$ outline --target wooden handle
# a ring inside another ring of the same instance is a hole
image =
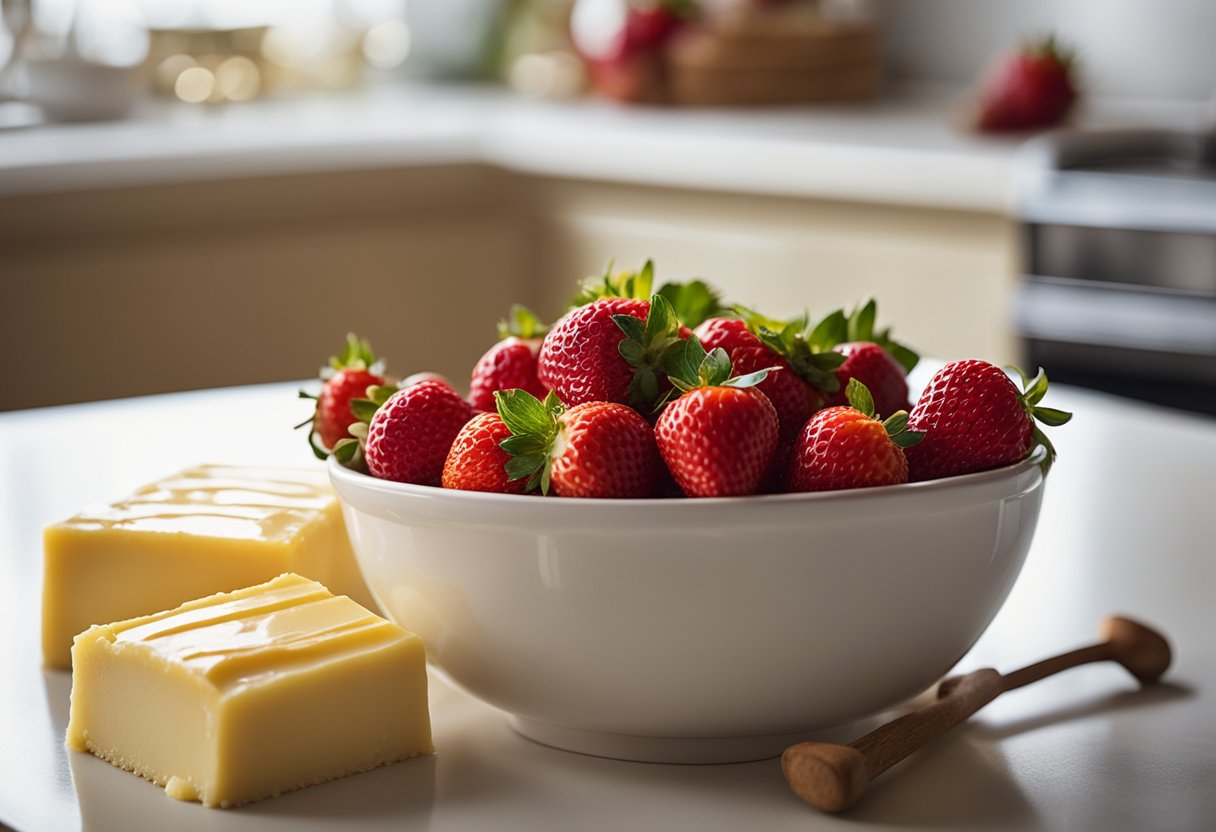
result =
[[[915,751],[932,742],[969,717],[1003,691],[1003,677],[995,670],[983,669],[959,678],[950,695],[924,708],[888,723],[847,746],[826,743],[806,742],[792,746],[783,753],[781,760],[783,774],[793,790],[809,803],[823,810],[835,812],[849,808],[859,799],[869,782]]]
[[[848,745],[806,742],[789,747],[781,757],[782,772],[793,791],[813,806],[834,813],[849,808],[860,798],[869,782],[903,759],[941,737],[1005,691],[1015,689],[1080,664],[1108,660],[1118,661],[1144,685],[1157,680],[1170,665],[1171,653],[1168,642],[1153,629],[1127,618],[1111,617],[1103,623],[1104,642],[1041,661],[1005,676],[992,669],[983,669],[942,682],[938,702],[892,721]]]

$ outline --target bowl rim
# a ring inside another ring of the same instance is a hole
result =
[[[467,506],[471,511],[480,508],[497,513],[502,511],[523,512],[544,511],[547,517],[558,518],[588,509],[653,510],[669,514],[727,510],[741,506],[763,506],[774,510],[789,505],[842,507],[857,502],[872,503],[915,496],[929,499],[962,492],[991,495],[993,488],[1007,482],[1011,489],[1000,489],[1011,494],[1031,490],[1045,480],[1043,465],[1048,450],[1038,444],[1023,460],[993,469],[931,480],[883,486],[826,491],[701,498],[677,497],[643,498],[574,498],[467,491],[384,480],[343,466],[331,456],[327,462],[331,481],[342,497],[343,486],[363,492],[373,492],[383,497],[424,499],[433,505],[440,504],[451,507]],[[1019,482],[1023,487],[1011,490]]]

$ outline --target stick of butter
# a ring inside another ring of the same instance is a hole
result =
[[[262,584],[189,602],[173,610],[88,629],[74,640],[70,718],[65,741],[71,749],[86,751],[163,786],[171,797],[226,808],[433,751],[428,710],[424,647],[420,638],[315,582],[291,573]]]
[[[261,582],[288,571],[317,580],[373,610],[378,609],[362,578],[348,540],[340,509],[323,470],[201,466],[140,488],[132,496],[108,506],[86,511],[44,530],[43,653],[47,667],[69,668],[72,638],[90,625],[126,619],[174,607],[188,600]]]

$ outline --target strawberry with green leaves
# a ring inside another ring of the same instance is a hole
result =
[[[910,415],[908,428],[924,433],[924,440],[908,451],[911,480],[921,481],[991,469],[1023,460],[1037,444],[1046,447],[1045,472],[1057,456],[1054,447],[1035,421],[1055,427],[1067,423],[1073,414],[1039,405],[1048,388],[1048,379],[1041,369],[1032,381],[1018,368],[1012,368],[1021,379],[1023,390],[1019,388],[1001,368],[981,360],[966,360],[949,363],[933,376]]]
[[[829,349],[844,356],[844,362],[835,370],[839,389],[826,403],[830,406],[847,406],[846,389],[850,380],[856,378],[869,389],[878,415],[886,417],[900,410],[910,410],[909,391],[906,377],[919,361],[919,356],[913,351],[890,337],[890,329],[875,330],[876,302],[870,299],[846,316],[843,310],[835,310],[816,325],[814,339],[820,349]]]
[[[471,406],[448,385],[440,381],[424,380],[399,390],[388,387],[373,387],[368,392],[368,398],[354,400],[351,406],[361,422],[351,427],[354,438],[343,439],[335,445],[333,453],[340,463],[349,467],[366,466],[368,473],[378,478],[400,482],[424,485],[439,485],[446,460],[454,441],[464,426],[474,415]]]
[[[881,422],[876,413],[874,400],[865,385],[854,378],[849,381],[845,392],[850,405],[829,407],[819,411],[807,422],[796,443],[788,474],[787,490],[794,492],[825,491],[891,485],[907,482],[909,466],[904,451],[921,440],[923,435],[907,429],[908,413],[901,410]]]
[[[580,498],[642,498],[655,496],[663,482],[663,468],[651,426],[639,413],[625,405],[613,402],[587,402],[567,409],[551,392],[543,402],[522,389],[496,393],[498,413],[511,434],[500,445],[509,458],[505,468],[509,481],[524,484],[528,491],[539,489],[543,495],[552,490],[557,496]]]
[[[498,324],[499,341],[480,358],[472,371],[468,401],[477,411],[494,412],[496,407],[494,397],[496,391],[510,389],[523,389],[542,399],[548,391],[537,375],[537,356],[542,340],[548,329],[531,310],[519,304],[511,306],[509,318]]]
[[[384,363],[376,359],[370,342],[348,332],[346,345],[342,354],[330,358],[328,366],[320,372],[323,383],[320,394],[315,397],[301,390],[299,396],[303,398],[315,399],[316,404],[313,416],[295,427],[311,424],[309,435],[310,447],[318,458],[325,459],[332,448],[341,440],[349,436],[348,426],[359,421],[351,408],[352,400],[365,397],[369,387],[385,384]]]
[[[442,486],[448,489],[501,493],[523,494],[526,483],[523,479],[511,480],[505,468],[511,458],[501,447],[501,443],[512,435],[498,413],[483,412],[477,415],[464,425],[453,442],[443,467]]]
[[[628,404],[643,412],[651,412],[664,392],[665,380],[659,371],[665,355],[682,341],[679,322],[669,301],[661,295],[653,295],[649,301],[639,297],[650,290],[654,266],[648,261],[639,273],[612,281],[607,277],[597,291],[624,293],[630,295],[601,297],[571,310],[554,324],[542,343],[538,357],[538,378],[568,406],[592,402],[614,402]]]
[[[755,387],[771,372],[784,371],[774,366],[743,376],[734,376],[731,361],[724,350],[719,347],[707,353],[694,334],[666,358],[665,368],[672,383],[682,394],[663,409],[654,429],[661,456],[682,492],[691,497],[737,496],[758,493],[765,478],[778,441],[779,417],[770,400]]]

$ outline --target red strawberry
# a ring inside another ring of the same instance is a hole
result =
[[[885,350],[877,343],[865,341],[839,344],[832,349],[846,356],[844,363],[835,371],[841,389],[827,402],[829,406],[843,406],[847,404],[846,390],[850,379],[855,378],[866,386],[871,393],[877,413],[884,418],[901,410],[910,411],[909,392],[904,368]]]
[[[454,440],[443,467],[442,484],[444,488],[473,491],[505,493],[524,493],[525,481],[521,479],[510,481],[505,466],[511,458],[499,445],[512,434],[497,413],[480,413],[464,425]]]
[[[651,425],[633,409],[621,404],[594,402],[573,407],[559,418],[559,432],[555,450],[560,449],[552,458],[551,476],[555,492],[561,497],[650,497],[656,493],[662,479],[662,464]]]
[[[538,358],[538,377],[568,406],[594,401],[626,403],[647,413],[652,411],[664,393],[667,382],[658,372],[667,355],[683,342],[673,307],[664,296],[655,293],[649,302],[631,297],[602,297],[570,311],[554,325],[542,344]],[[632,293],[650,289],[653,266],[648,262],[637,275],[630,275],[622,280]],[[594,297],[594,286],[583,292]],[[607,290],[615,288],[605,276]]]
[[[348,427],[359,420],[350,407],[352,399],[365,398],[369,387],[384,385],[383,362],[377,362],[370,344],[366,339],[360,339],[353,333],[348,333],[346,346],[342,354],[331,358],[328,366],[320,373],[325,382],[317,399],[313,418],[296,427],[311,423],[310,445],[318,457],[324,459],[338,441],[349,436]],[[302,390],[301,397],[314,398]]]
[[[773,367],[781,367],[781,372],[771,372],[755,387],[767,396],[777,412],[779,420],[779,442],[784,443],[792,442],[813,412],[818,409],[821,401],[812,387],[789,368],[788,362],[757,342],[757,346],[745,346],[727,350],[735,373],[744,375]]]
[[[427,380],[393,393],[371,416],[363,449],[368,470],[375,477],[402,482],[427,485],[438,485],[453,441],[474,414],[470,406],[446,384]]]
[[[729,353],[737,347],[762,347],[760,339],[749,329],[747,322],[738,318],[726,318],[716,317],[707,319],[695,328],[694,332],[706,350],[721,347]]]
[[[647,301],[622,298],[605,298],[572,310],[558,320],[542,343],[538,357],[538,377],[542,384],[555,391],[562,401],[570,406],[592,401],[626,402],[629,398],[629,389],[635,371],[620,354],[619,346],[626,336],[614,320],[615,316],[630,316],[642,323],[647,316],[651,307]]]
[[[850,405],[829,407],[819,411],[807,422],[797,441],[789,470],[788,490],[795,492],[835,490],[899,484],[908,480],[908,464],[903,450],[921,439],[920,435],[906,430],[909,415],[902,410],[883,422],[876,417],[873,399],[864,385],[855,378],[849,381],[846,391]]]
[[[672,37],[695,10],[695,6],[686,0],[662,0],[640,7],[623,0],[586,0],[579,4],[571,21],[573,38],[586,63],[592,84],[598,92],[612,99],[625,102],[658,100],[662,95],[663,50]]]
[[[685,494],[692,497],[736,496],[757,493],[765,479],[778,440],[779,422],[777,412],[768,398],[754,386],[765,378],[765,371],[732,379],[731,361],[720,347],[707,354],[695,335],[682,343],[682,352],[669,363],[672,367],[671,382],[684,393],[664,409],[656,424],[655,433],[661,455],[676,482]]]
[[[499,323],[499,341],[484,354],[473,369],[470,383],[469,402],[478,411],[495,412],[494,391],[511,389],[523,389],[542,399],[549,390],[537,378],[537,353],[547,329],[531,311],[521,305],[512,306],[510,319]]]
[[[999,467],[1024,459],[1036,443],[1044,445],[1048,452],[1045,468],[1055,459],[1054,447],[1035,423],[1037,419],[1050,426],[1065,424],[1072,414],[1037,405],[1048,389],[1048,380],[1042,371],[1029,383],[1022,374],[1025,390],[1021,391],[1000,368],[979,359],[949,363],[934,375],[910,415],[908,428],[925,433],[924,440],[907,451],[911,479],[916,481],[933,479]]]
[[[1075,61],[1071,51],[1061,48],[1051,36],[1041,41],[1023,45],[1018,52],[1003,59],[988,75],[982,84],[976,127],[983,131],[1021,130],[1055,125],[1067,115],[1078,95],[1075,80]]]
[[[542,402],[524,390],[501,391],[496,397],[499,413],[513,435],[501,444],[503,449],[513,457],[507,466],[508,473],[531,490],[538,488],[547,495],[550,485],[557,496],[581,498],[639,498],[655,496],[663,481],[663,468],[650,424],[630,407],[619,403],[597,402],[584,403],[568,409],[552,393]]]

